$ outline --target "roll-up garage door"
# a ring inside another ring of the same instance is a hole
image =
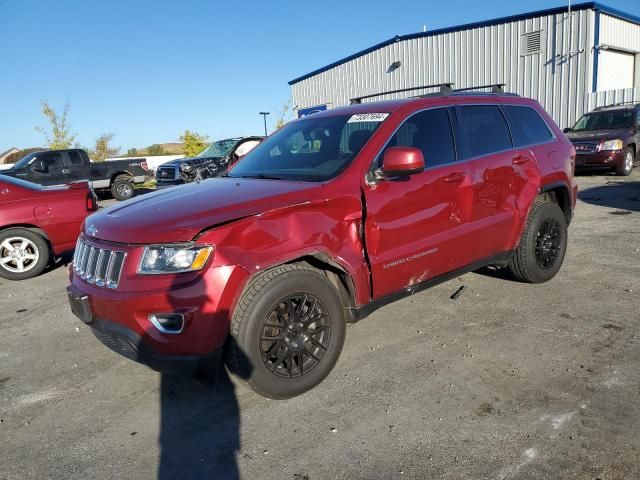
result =
[[[598,61],[598,91],[630,88],[634,88],[635,55],[623,52],[612,50],[600,50]]]

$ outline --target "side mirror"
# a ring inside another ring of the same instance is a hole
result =
[[[403,177],[408,176],[422,172],[425,168],[424,158],[421,150],[413,147],[391,147],[386,150],[383,158],[382,173],[387,177]]]
[[[563,129],[563,133],[566,133],[564,134],[571,132],[572,130],[572,128],[568,127],[567,127]]]
[[[45,162],[41,159],[37,159],[33,162],[32,166],[32,170],[35,172],[42,173],[46,173],[47,171],[47,167]]]

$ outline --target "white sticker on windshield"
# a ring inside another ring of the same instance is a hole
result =
[[[381,122],[385,120],[389,115],[389,113],[365,113],[361,114],[356,114],[351,117],[346,123],[365,122]]]

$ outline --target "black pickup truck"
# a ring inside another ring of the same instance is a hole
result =
[[[109,190],[116,200],[125,200],[131,198],[134,194],[134,184],[144,182],[148,174],[146,161],[139,159],[112,160],[100,162],[91,162],[86,152],[80,149],[70,149],[68,150],[45,150],[31,153],[16,162],[12,168],[5,170],[0,170],[0,174],[7,175],[44,186],[59,185],[81,180],[89,180],[94,190]]]
[[[156,172],[157,188],[164,188],[176,185],[193,182],[221,175],[240,158],[261,142],[264,137],[258,136],[234,138],[217,141],[211,144],[204,150],[194,157],[177,159],[165,163],[159,166]]]

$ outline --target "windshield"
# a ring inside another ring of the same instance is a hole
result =
[[[634,112],[631,110],[615,110],[613,111],[607,111],[590,113],[581,117],[572,129],[574,131],[589,131],[615,129],[629,128],[633,126],[634,116]]]
[[[23,168],[29,165],[41,152],[34,152],[27,155],[19,160],[15,163],[14,168]]]
[[[258,145],[233,167],[229,175],[233,177],[251,177],[321,182],[334,178],[350,164],[388,114],[366,114],[325,116],[319,117],[309,116],[289,124]]]
[[[234,147],[238,143],[238,139],[228,139],[212,143],[208,147],[198,154],[195,158],[210,157],[223,157],[227,155]]]

